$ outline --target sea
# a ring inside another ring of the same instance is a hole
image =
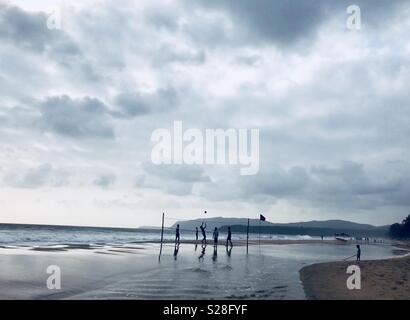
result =
[[[161,229],[136,229],[114,228],[92,227],[64,226],[17,224],[0,224],[0,244],[5,245],[25,245],[29,246],[44,245],[79,244],[98,244],[102,245],[107,244],[122,244],[144,242],[156,242],[161,240]],[[306,235],[283,235],[261,234],[261,239],[284,240],[315,240],[320,238]],[[195,240],[195,232],[192,230],[181,230],[181,239],[186,240]],[[173,240],[175,236],[175,229],[171,228],[164,228],[163,240]],[[232,235],[233,240],[246,239],[246,234],[238,233]],[[259,234],[250,234],[250,239],[259,239]],[[212,232],[208,232],[208,237],[212,238]],[[224,235],[220,234],[222,240]]]

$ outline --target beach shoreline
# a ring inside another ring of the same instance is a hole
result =
[[[257,240],[253,239],[248,241],[249,246],[262,245],[278,245],[301,244],[330,244],[341,245],[352,244],[348,242],[343,242],[336,240],[318,240],[314,239],[310,240],[304,240],[282,239],[265,239]],[[195,240],[181,240],[179,244],[193,244],[202,245],[201,239],[197,241]],[[239,239],[233,239],[233,246],[246,246],[247,242],[243,239],[237,240]],[[222,246],[226,244],[225,239],[220,239],[218,243],[219,246]],[[148,241],[144,242],[134,242],[137,243],[151,243],[160,244],[160,241]],[[166,244],[175,244],[175,241],[169,240],[164,240],[163,243]],[[207,240],[207,245],[214,245],[213,240]]]
[[[317,263],[303,267],[299,272],[300,277],[304,290],[307,299],[312,300],[410,300],[410,244],[401,242],[392,244],[403,254],[399,256],[386,259],[376,260],[366,260],[358,262],[354,261],[340,261]],[[352,265],[360,266],[361,278],[361,290],[349,290],[346,283],[350,274],[347,274],[347,268]]]

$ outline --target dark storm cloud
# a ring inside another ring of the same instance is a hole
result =
[[[210,182],[210,177],[206,175],[204,170],[201,166],[181,165],[155,165],[150,162],[143,163],[144,174],[137,177],[135,183],[135,187],[140,188],[149,188],[162,190],[163,192],[174,195],[183,196],[192,194],[195,183]]]
[[[325,21],[335,16],[340,18],[340,24],[341,28],[345,28],[347,15],[346,11],[347,7],[353,4],[357,5],[361,8],[363,24],[369,26],[379,26],[386,23],[395,16],[393,14],[406,0],[393,1],[375,0],[359,0],[355,1],[345,0],[338,1],[318,0],[255,0],[251,1],[245,0],[202,0],[198,2],[205,8],[212,10],[223,10],[231,16],[236,26],[237,32],[251,32],[246,36],[249,43],[254,42],[255,38],[265,41],[276,43],[282,46],[292,45],[300,40],[311,40]]]
[[[112,111],[111,115],[116,118],[127,119],[146,114],[151,113],[172,111],[177,104],[178,100],[178,93],[172,88],[165,88],[149,94],[142,94],[134,92],[126,93],[122,93],[116,96],[113,103],[117,106],[117,109]]]
[[[11,127],[17,129],[39,130],[43,132],[49,132],[63,136],[78,139],[88,138],[109,139],[115,139],[114,125],[113,121],[117,119],[126,120],[130,120],[138,116],[153,113],[169,112],[176,107],[178,100],[178,93],[172,88],[161,89],[151,94],[125,93],[117,95],[114,99],[113,107],[109,107],[103,102],[96,98],[89,97],[77,98],[73,98],[67,95],[57,96],[50,96],[39,101],[31,100],[27,103],[27,106],[18,106],[11,108],[3,115],[0,114],[0,121],[5,127]]]
[[[264,198],[274,202],[283,199],[300,206],[315,207],[323,209],[374,209],[381,206],[405,206],[410,205],[410,199],[404,195],[410,193],[410,173],[407,168],[408,164],[404,164],[400,167],[403,173],[394,175],[398,168],[392,168],[388,173],[385,167],[385,175],[380,175],[376,173],[366,171],[363,164],[349,161],[345,161],[339,167],[317,166],[306,168],[298,166],[285,169],[277,167],[262,170],[257,176],[241,177],[232,177],[236,180],[229,179],[207,183],[201,190],[201,195],[210,200],[225,200],[230,199],[250,201],[260,201]]]
[[[345,162],[338,168],[330,168],[323,166],[311,168],[310,173],[312,177],[315,193],[319,195],[347,195],[353,198],[354,197],[362,198],[369,197],[369,201],[374,196],[381,196],[383,200],[387,200],[389,195],[397,193],[403,188],[407,188],[402,178],[379,177],[375,174],[370,175],[364,170],[364,165],[353,162]]]
[[[50,97],[39,103],[40,117],[37,122],[37,127],[41,130],[55,133],[64,136],[76,138],[80,139],[90,137],[105,139],[114,139],[114,131],[109,121],[109,111],[106,105],[98,99],[86,97],[82,99],[73,99],[65,95]]]
[[[120,109],[112,112],[112,116],[120,118],[127,118],[149,113],[151,112],[151,107],[139,94],[135,93],[123,93],[118,95],[115,99],[115,103]]]
[[[16,188],[24,188],[33,189],[47,186],[51,186],[58,187],[67,184],[67,174],[63,172],[56,170],[50,163],[46,163],[35,167],[30,168],[23,170],[19,170],[15,172],[9,172],[4,175],[3,179],[3,183],[9,186]]]
[[[4,5],[0,5],[0,41],[20,50],[28,57],[30,53],[37,55],[42,55],[50,61],[58,64],[67,74],[77,80],[94,83],[102,80],[103,76],[98,72],[96,67],[90,59],[83,54],[79,44],[76,43],[64,29],[49,29],[47,26],[48,15],[41,12],[31,13],[14,6]],[[11,64],[5,70],[15,70],[15,72],[19,72],[20,65]],[[38,77],[38,75],[29,74],[27,78]],[[19,62],[24,66],[24,60]],[[12,80],[6,78],[6,82]],[[13,59],[13,56],[8,58]]]
[[[80,51],[79,49],[62,30],[52,30],[47,27],[47,22],[48,16],[43,13],[29,13],[20,9],[18,7],[0,4],[0,40],[9,42],[22,49],[42,53],[50,51],[53,54],[59,56],[71,56],[78,55]]]
[[[301,1],[295,0],[286,0],[281,1],[261,0],[248,1],[244,0],[236,1],[225,0],[219,1],[214,1],[201,1],[202,4],[210,8],[221,8],[232,14],[234,21],[240,25],[245,25],[255,35],[262,38],[283,44],[288,43],[292,43],[302,37],[306,37],[313,33],[317,27],[325,17],[325,9],[323,5],[320,1],[310,0]]]
[[[178,21],[181,16],[185,11],[183,6],[179,6],[178,2],[173,4],[176,6],[168,5],[160,6],[156,5],[152,6],[148,6],[144,9],[144,13],[143,18],[146,24],[153,26],[156,30],[160,31],[165,30],[169,30],[177,32],[179,27],[178,25]]]
[[[39,101],[31,100],[27,106],[18,106],[8,109],[3,118],[4,129],[8,127],[20,130],[22,129],[53,133],[62,136],[78,139],[88,138],[111,139],[115,137],[114,130],[110,121],[111,118],[110,111],[106,105],[98,99],[87,97],[79,99],[74,99],[66,95],[60,96],[51,96]]]

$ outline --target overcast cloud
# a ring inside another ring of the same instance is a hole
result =
[[[206,209],[210,216],[257,217],[261,211],[271,221],[282,222],[312,219],[347,219],[379,225],[399,221],[408,214],[410,203],[410,95],[410,3],[406,1],[363,0],[354,2],[362,10],[362,29],[354,31],[346,29],[348,1],[297,0],[231,0],[152,0],[126,1],[90,0],[76,5],[59,1],[13,1],[0,1],[0,168],[1,222],[123,226],[158,225],[162,211],[183,219],[196,218]],[[184,165],[155,166],[151,161],[151,133],[158,128],[173,128],[173,121],[182,121],[184,128],[258,128],[260,132],[260,172],[254,176],[240,176],[236,166]],[[51,5],[62,5],[62,30],[48,30],[47,23]]]

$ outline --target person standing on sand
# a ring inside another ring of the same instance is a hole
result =
[[[215,246],[219,245],[218,244],[218,237],[219,235],[217,227],[216,226],[213,233],[214,245]]]
[[[201,242],[206,244],[206,235],[205,231],[206,227],[206,223],[202,222],[201,226],[200,227],[202,234],[203,238]]]
[[[175,244],[178,244],[179,246],[180,242],[180,232],[179,225],[178,223],[176,229]]]
[[[196,239],[196,243],[198,240],[198,227],[196,227],[196,233],[195,231]]]
[[[226,246],[228,246],[228,242],[229,242],[231,247],[233,246],[231,238],[232,234],[231,232],[231,228],[232,227],[228,226],[228,233],[226,241]]]
[[[361,250],[360,245],[356,245],[357,249],[356,260],[357,262],[361,261]]]

